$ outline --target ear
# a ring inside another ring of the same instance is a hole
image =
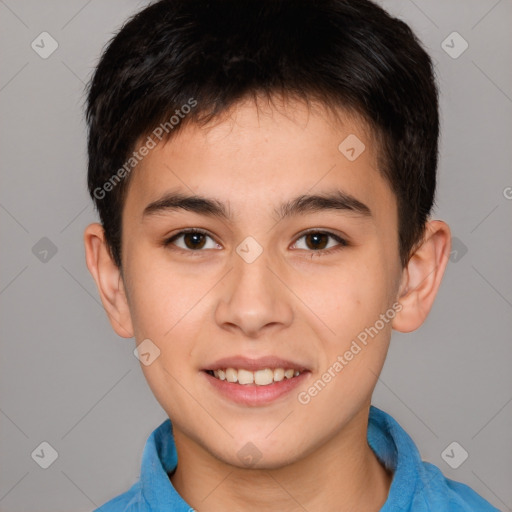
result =
[[[422,325],[430,311],[439,288],[449,258],[451,247],[451,234],[449,226],[444,221],[434,220],[426,223],[422,242],[413,254],[404,270],[397,299],[402,307],[393,320],[392,327],[396,330],[402,332],[410,332],[418,328]]]
[[[134,336],[130,313],[121,272],[113,260],[106,242],[104,230],[100,223],[92,223],[84,230],[84,241],[87,266],[95,281],[104,307],[114,331],[121,337],[130,338]]]

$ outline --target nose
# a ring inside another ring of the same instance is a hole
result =
[[[234,333],[238,331],[251,338],[258,338],[266,334],[270,331],[276,331],[288,327],[293,319],[292,295],[279,275],[278,265],[273,265],[267,256],[266,250],[254,261],[248,262],[236,254],[234,256],[234,269],[229,272],[223,285],[215,313],[216,322],[222,328]]]

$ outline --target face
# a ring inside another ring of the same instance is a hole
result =
[[[176,436],[186,439],[219,460],[242,467],[250,460],[254,467],[277,467],[299,460],[347,428],[368,405],[388,349],[401,272],[398,249],[398,220],[395,196],[378,171],[375,148],[359,121],[341,114],[339,123],[320,108],[309,110],[300,102],[290,101],[281,108],[257,107],[253,101],[237,105],[227,116],[204,128],[189,124],[170,141],[155,148],[138,164],[130,183],[123,212],[122,248],[123,279],[130,315],[130,325],[138,345],[145,339],[148,364],[140,364],[152,391],[173,422]],[[358,138],[366,147],[350,144],[337,148],[349,136]]]

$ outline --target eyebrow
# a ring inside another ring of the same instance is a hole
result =
[[[341,190],[335,190],[313,195],[300,195],[285,202],[278,206],[274,211],[279,221],[289,217],[322,211],[339,210],[350,212],[364,218],[372,218],[372,213],[369,207],[353,196]],[[147,205],[142,214],[143,219],[152,215],[181,210],[190,211],[204,216],[215,217],[230,222],[233,218],[227,205],[216,199],[197,195],[188,195],[178,192],[169,192]]]

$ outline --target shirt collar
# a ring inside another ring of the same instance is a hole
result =
[[[374,406],[370,406],[367,437],[369,445],[384,466],[394,473],[387,501],[380,512],[395,512],[408,509],[414,494],[420,474],[423,469],[420,455],[413,441],[394,419],[390,415]],[[178,512],[188,512],[190,507],[177,492],[173,486],[168,476],[177,466],[177,454],[173,434],[171,420],[167,419],[148,437],[143,453],[140,479],[141,493],[151,510],[174,510]]]
[[[177,465],[177,453],[170,419],[167,419],[151,434],[146,443],[143,454],[140,481],[142,495],[149,506],[151,511],[168,510],[189,512],[190,507],[176,491],[169,478],[167,473],[173,471]]]
[[[367,435],[368,443],[382,464],[394,473],[387,500],[379,512],[396,512],[402,510],[409,510],[414,498],[418,484],[423,475],[424,470],[420,454],[414,442],[401,426],[389,414],[371,405],[370,410]]]

